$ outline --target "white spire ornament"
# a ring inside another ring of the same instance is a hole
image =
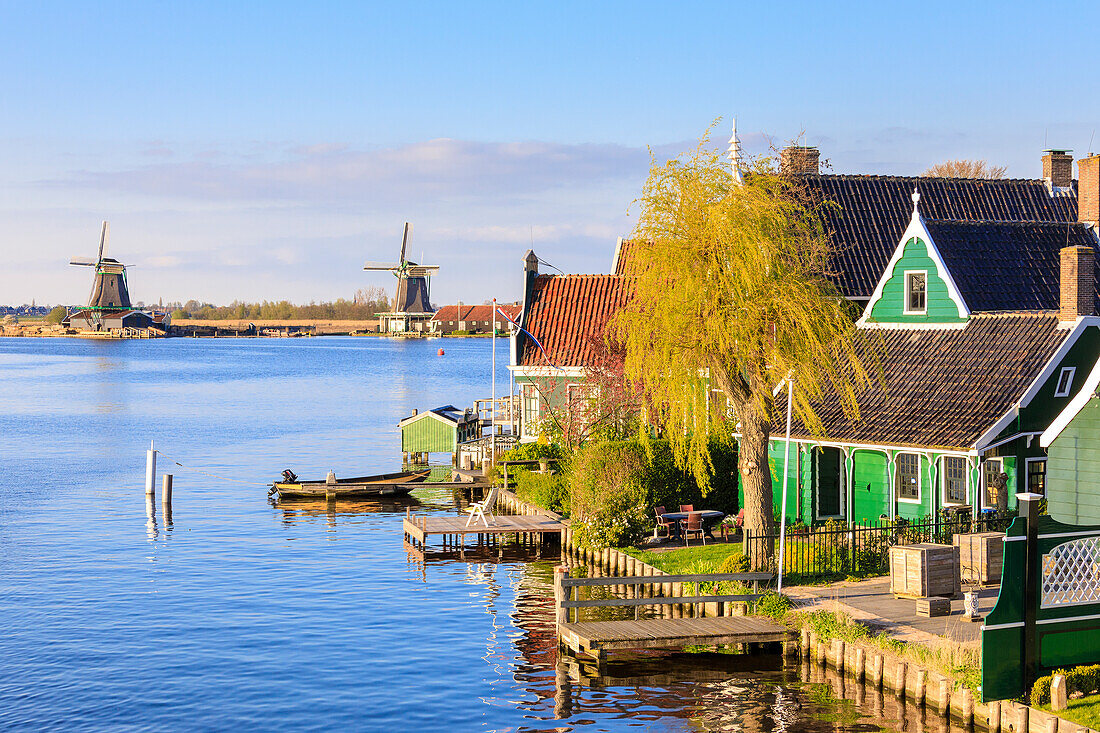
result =
[[[730,162],[735,184],[740,185],[744,182],[740,166],[741,162],[740,143],[736,131],[736,118],[733,117],[732,132],[727,153]]]

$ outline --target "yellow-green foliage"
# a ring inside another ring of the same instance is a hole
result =
[[[793,375],[796,416],[815,432],[822,426],[811,403],[832,394],[847,412],[857,415],[857,392],[871,380],[856,350],[854,325],[847,303],[825,276],[832,250],[815,207],[795,181],[775,173],[771,160],[760,160],[738,186],[726,162],[710,144],[708,132],[694,151],[663,163],[654,162],[639,200],[632,261],[636,280],[633,302],[616,315],[610,332],[626,346],[625,375],[644,392],[651,407],[650,420],[664,426],[679,465],[690,468],[706,492],[711,472],[707,440],[733,441],[724,402],[728,400],[741,422],[768,426],[777,415],[771,391],[785,374]],[[753,437],[766,448],[767,435]]]
[[[1050,694],[1053,674],[1063,674],[1066,678],[1066,691],[1069,696],[1075,693],[1087,694],[1100,692],[1100,665],[1083,665],[1068,670],[1062,669],[1056,670],[1052,675],[1048,675],[1038,678],[1032,688],[1030,695],[1031,704],[1036,707],[1049,705],[1051,701]]]

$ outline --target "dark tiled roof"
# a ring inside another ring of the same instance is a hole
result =
[[[913,206],[911,196],[915,187],[920,191],[920,210],[925,219],[1067,222],[1077,221],[1077,196],[1052,196],[1042,180],[989,180],[919,177],[845,175],[804,176],[803,181],[811,193],[823,200],[835,202],[839,207],[826,207],[823,214],[826,231],[830,233],[837,253],[833,268],[838,286],[848,297],[869,298],[911,218]]]
[[[1085,225],[1073,223],[931,221],[926,219],[925,223],[936,246],[971,311],[1054,310],[1059,309],[1060,249],[1072,245],[1085,245],[1096,249],[1095,238]]]
[[[870,331],[872,339],[881,334],[883,385],[866,390],[858,399],[862,420],[855,421],[846,417],[837,403],[829,402],[816,408],[828,440],[851,443],[932,448],[969,449],[1021,397],[1071,331],[1058,327],[1058,315],[1049,313],[976,314],[963,329],[912,330],[896,329]],[[807,430],[796,422],[792,435],[809,437]],[[777,421],[772,435],[781,436],[785,428]]]
[[[492,305],[463,305],[449,305],[440,307],[433,316],[432,320],[437,322],[448,321],[490,321],[492,312]],[[517,305],[508,305],[498,304],[498,308],[503,312],[514,319],[518,317],[521,307]]]
[[[527,329],[542,345],[545,355],[529,339],[525,339],[519,362],[519,366],[585,366],[591,364],[595,356],[594,347],[604,335],[607,323],[613,314],[629,301],[633,287],[633,279],[614,275],[540,275],[535,279],[526,324]]]

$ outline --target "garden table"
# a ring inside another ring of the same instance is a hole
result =
[[[702,515],[703,525],[705,531],[711,539],[715,539],[713,532],[713,527],[718,524],[725,515],[724,513],[716,510],[702,510],[694,512]],[[677,536],[680,536],[680,522],[687,520],[688,512],[667,512],[662,516],[666,519],[676,522],[677,530]]]

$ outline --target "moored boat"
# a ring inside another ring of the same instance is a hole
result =
[[[291,473],[292,480],[286,481],[274,482],[270,493],[278,493],[280,499],[297,498],[336,498],[359,499],[375,497],[399,497],[406,496],[429,476],[430,470],[409,472],[401,472],[359,477],[342,478],[338,479],[331,475],[326,480],[308,481],[300,481]]]

